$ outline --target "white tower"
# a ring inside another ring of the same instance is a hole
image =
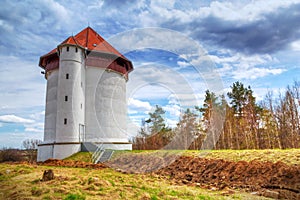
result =
[[[39,66],[45,70],[45,76],[47,83],[45,122],[44,142],[38,146],[38,161],[43,161],[50,158],[62,159],[82,150],[87,144],[100,144],[109,149],[122,149],[131,150],[132,146],[128,140],[126,132],[126,83],[128,79],[128,73],[133,70],[132,63],[115,49],[92,29],[88,27],[76,35],[70,37],[63,42],[55,49],[40,58]]]

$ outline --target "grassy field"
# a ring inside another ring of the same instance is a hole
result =
[[[177,185],[169,181],[152,174],[125,174],[109,168],[101,169],[95,169],[45,166],[22,164],[8,164],[2,163],[0,166],[0,199],[97,199],[148,199],[152,200],[159,199],[255,199],[268,199],[263,197],[236,190],[227,189],[219,191],[205,189],[195,186]],[[290,164],[300,165],[300,149],[291,149],[289,150],[254,150],[232,151],[233,150],[204,152],[194,151],[186,151],[182,152],[174,151],[173,153],[191,156],[204,156],[207,158],[219,158],[236,161],[243,160],[249,161],[254,160],[270,161],[274,162],[281,161]],[[56,179],[45,182],[41,181],[43,171],[47,169],[53,169]],[[90,153],[79,153],[67,159],[70,160],[90,161],[91,157]],[[150,154],[154,151],[122,151],[116,152],[115,157],[121,156],[125,154]]]
[[[300,165],[300,149],[288,149],[284,150],[278,149],[274,149],[270,150],[268,149],[266,150],[214,150],[205,152],[193,151],[186,151],[184,154],[186,155],[197,156],[215,159],[222,159],[232,161],[239,161],[243,160],[248,162],[253,160],[262,161],[278,162],[279,161],[283,162],[289,165]]]
[[[222,159],[230,161],[239,161],[243,160],[248,162],[253,160],[262,161],[278,162],[279,161],[283,162],[289,165],[300,165],[300,149],[288,149],[284,150],[278,149],[268,149],[266,150],[221,150],[199,151],[194,150],[178,151],[159,151],[149,150],[143,151],[139,150],[129,151],[116,151],[113,156],[113,158],[124,155],[139,154],[155,154],[159,155],[165,152],[170,152],[179,155],[188,156],[203,157],[211,159]],[[78,160],[87,162],[91,162],[91,154],[87,152],[81,152],[66,159],[67,160]]]
[[[124,174],[108,168],[99,170],[79,168],[36,166],[23,164],[12,165],[10,164],[0,164],[0,199],[77,199],[149,199],[153,200],[158,199],[242,199],[268,199],[250,194],[231,190],[215,191],[202,189],[194,186],[184,186],[174,185],[170,182],[151,175],[133,174]],[[55,175],[55,179],[50,181],[44,182],[40,181],[44,170],[52,169]]]

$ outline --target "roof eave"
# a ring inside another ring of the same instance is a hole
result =
[[[56,52],[58,51],[56,51],[52,53],[50,52],[40,57],[39,66],[44,69],[45,69],[45,66],[43,66],[43,63],[42,63],[45,58],[53,56],[58,53]]]

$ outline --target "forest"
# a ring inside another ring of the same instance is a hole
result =
[[[262,101],[256,102],[256,99],[250,86],[247,87],[242,83],[238,81],[231,86],[231,90],[226,94],[218,96],[212,91],[206,90],[203,105],[186,109],[181,115],[176,127],[172,129],[166,125],[165,112],[162,107],[156,105],[155,110],[149,113],[149,119],[145,120],[137,136],[132,140],[134,149],[144,150],[147,149],[277,149],[300,148],[300,82],[295,81],[292,86],[287,86],[285,90],[280,92],[275,95],[270,91],[266,94]]]

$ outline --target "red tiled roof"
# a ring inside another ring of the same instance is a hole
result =
[[[95,31],[92,28],[88,27],[86,28],[76,35],[70,37],[60,44],[60,45],[67,44],[71,44],[78,45],[92,51],[96,51],[108,53],[118,55],[116,56],[121,57],[125,59],[127,59],[119,52],[106,41]]]
[[[122,58],[125,62],[129,62],[130,67],[129,71],[133,70],[132,69],[132,65],[131,62],[118,51],[113,47],[106,41],[95,31],[90,27],[88,27],[83,30],[74,36],[69,37],[64,41],[60,44],[58,46],[69,44],[73,45],[77,45],[90,51],[94,51],[102,53],[113,54],[120,58]],[[57,56],[56,52],[58,48],[54,49],[48,53],[42,56],[41,55],[39,66],[43,68],[45,68],[47,64],[47,59],[54,56]]]

